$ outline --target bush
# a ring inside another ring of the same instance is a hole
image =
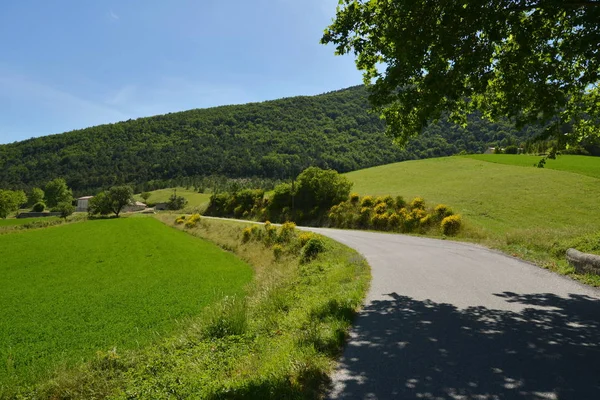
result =
[[[519,149],[518,147],[514,145],[509,145],[511,146],[507,146],[504,151],[505,154],[518,154]]]
[[[281,227],[279,231],[278,237],[277,239],[279,243],[288,243],[292,240],[296,233],[296,224],[292,222],[285,222]]]
[[[443,234],[450,236],[457,234],[461,227],[461,219],[460,215],[450,215],[452,216],[445,217],[442,221],[440,226]]]
[[[194,228],[196,227],[198,222],[201,220],[201,216],[198,214],[194,214],[189,217],[189,218],[185,223],[185,227],[188,228]]]
[[[388,222],[390,229],[395,230],[399,228],[401,223],[401,219],[399,215],[397,213],[393,213],[389,216],[388,221]]]
[[[405,207],[406,206],[406,202],[402,196],[397,196],[395,200],[395,205],[397,209],[401,209]]]
[[[424,209],[425,207],[425,203],[424,199],[420,197],[417,197],[413,199],[410,205],[411,209]]]
[[[245,243],[249,242],[252,238],[253,234],[252,228],[248,227],[247,227],[243,229],[242,234],[242,242]]]
[[[269,246],[276,240],[277,236],[277,228],[272,225],[270,221],[266,221],[264,225],[265,233],[265,243],[268,247]]]
[[[169,198],[168,202],[166,204],[166,208],[170,210],[180,210],[184,208],[187,203],[187,201],[184,197],[173,194]]]
[[[443,220],[446,217],[450,216],[454,214],[452,210],[447,206],[443,204],[440,204],[436,206],[434,210],[434,214],[439,221]]]
[[[304,232],[299,235],[299,238],[300,246],[303,247],[307,244],[308,241],[314,238],[315,238],[315,234],[310,232]]]
[[[175,223],[179,225],[184,223],[186,218],[185,215],[183,215],[179,217],[175,220]]]
[[[70,203],[72,202],[60,202],[55,208],[56,212],[59,212],[61,217],[65,219],[69,216],[73,214],[75,210],[75,207]]]
[[[35,212],[42,212],[44,211],[46,207],[45,203],[41,202],[38,202],[33,206],[32,211]]]
[[[381,202],[380,203],[376,203],[374,210],[376,214],[384,214],[387,210],[387,206],[385,203]]]
[[[356,193],[352,193],[350,196],[350,203],[354,205],[356,205],[358,204],[360,200],[360,196]]]
[[[372,207],[374,204],[374,200],[372,196],[364,196],[361,202],[361,207]]]
[[[315,258],[319,254],[325,251],[325,244],[320,238],[314,237],[310,239],[302,249],[302,261],[305,262],[309,261]]]
[[[273,246],[273,250],[274,258],[278,261],[281,257],[283,253],[284,249],[280,244],[276,244]]]
[[[387,229],[389,219],[387,214],[375,214],[371,219],[371,223],[374,228],[379,230],[383,230]]]

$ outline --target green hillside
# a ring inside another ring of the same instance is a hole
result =
[[[57,177],[64,177],[77,194],[86,195],[115,184],[139,184],[154,180],[171,180],[186,177],[221,175],[232,177],[258,177],[286,178],[311,165],[331,168],[344,172],[400,161],[457,154],[461,151],[481,152],[489,145],[505,145],[517,143],[536,134],[534,129],[528,128],[518,131],[508,122],[488,123],[473,115],[467,129],[442,121],[429,127],[422,136],[414,139],[404,151],[396,147],[383,135],[384,125],[377,115],[369,113],[366,88],[359,86],[313,97],[295,97],[260,103],[193,110],[99,126],[0,146],[0,187],[16,189],[42,185]],[[175,186],[178,182],[171,182],[158,187]]]
[[[594,177],[600,179],[600,158],[596,157],[586,156],[560,155],[555,159],[547,159],[544,168],[572,172]],[[496,163],[529,167],[537,165],[541,158],[540,156],[526,155],[490,154],[476,154],[465,156],[466,157]]]
[[[428,202],[445,203],[464,216],[468,226],[467,235],[508,243],[514,238],[527,238],[533,246],[552,245],[553,241],[570,238],[600,230],[600,179],[578,173],[548,169],[503,164],[462,157],[447,157],[434,159],[397,163],[353,172],[345,175],[354,182],[353,190],[361,194],[382,194],[402,195],[408,198],[423,196]],[[588,172],[596,170],[600,164],[600,158],[580,158],[574,156],[562,160],[572,160],[572,165],[589,162]]]

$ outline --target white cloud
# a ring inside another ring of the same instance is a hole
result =
[[[118,14],[114,13],[112,9],[111,9],[108,14],[111,19],[114,20],[119,20],[120,18]]]

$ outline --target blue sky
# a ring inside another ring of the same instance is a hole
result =
[[[353,58],[334,56],[334,47],[319,45],[321,34],[334,16],[337,0],[185,0],[65,1],[18,0],[0,2],[0,144],[138,117],[190,109],[267,100],[297,95],[317,94],[362,83],[361,74],[356,70]]]

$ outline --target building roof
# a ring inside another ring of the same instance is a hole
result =
[[[95,196],[83,196],[85,197],[81,197],[76,200],[88,200],[94,197]]]

